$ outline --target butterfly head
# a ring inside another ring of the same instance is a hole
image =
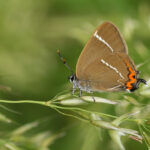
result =
[[[71,83],[74,83],[72,82],[76,81],[76,77],[74,73],[73,75],[72,75],[68,78]]]

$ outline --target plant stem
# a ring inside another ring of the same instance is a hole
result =
[[[15,101],[11,100],[0,100],[0,103],[8,103],[15,104],[19,103],[17,104],[22,103],[30,103],[35,104],[46,105],[46,102],[42,101],[26,100],[20,100],[16,101],[15,99]]]

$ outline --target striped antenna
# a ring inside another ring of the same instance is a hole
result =
[[[74,74],[74,73],[70,66],[66,63],[66,59],[64,59],[60,52],[60,50],[57,50],[57,53],[60,59],[63,63],[68,69],[68,71],[69,69],[71,73]]]

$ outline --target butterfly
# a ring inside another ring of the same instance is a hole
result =
[[[139,88],[139,84],[142,83],[146,84],[145,80],[138,77],[140,72],[136,70],[136,67],[134,63],[128,54],[128,49],[126,43],[122,37],[119,30],[113,23],[109,22],[105,22],[99,26],[94,32],[91,36],[89,40],[82,51],[78,59],[76,66],[76,72],[74,73],[66,62],[65,60],[60,53],[60,51],[58,51],[58,53],[61,59],[69,70],[71,70],[72,74],[69,78],[70,81],[73,85],[73,94],[77,88],[82,92],[83,91],[90,93],[94,92],[95,91],[99,92],[102,91],[125,91],[132,92]]]

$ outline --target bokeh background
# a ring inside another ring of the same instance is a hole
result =
[[[19,100],[40,100],[44,101],[49,100],[62,91],[67,89],[71,91],[71,86],[67,79],[70,73],[64,66],[56,54],[56,50],[59,49],[73,70],[75,70],[76,62],[80,53],[91,34],[95,29],[99,25],[104,21],[111,21],[118,26],[126,41],[129,49],[129,54],[137,65],[145,62],[150,59],[150,0],[93,0],[43,0],[0,0],[0,86],[0,99]],[[40,105],[30,104],[2,104],[0,107],[0,149],[3,150],[61,150],[110,150],[119,150],[118,146],[113,142],[106,130],[100,131],[90,125],[69,117],[64,116],[55,111]],[[120,111],[120,109],[105,105],[97,105],[93,104],[84,109],[91,109],[91,110],[114,114],[115,110]],[[147,150],[146,145],[127,138],[123,138],[126,149]],[[140,69],[142,77],[148,80],[150,72],[150,63],[146,62]],[[118,98],[117,92],[114,94],[101,94],[105,97]],[[132,124],[127,126],[132,129]],[[146,104],[149,99],[145,98]]]

